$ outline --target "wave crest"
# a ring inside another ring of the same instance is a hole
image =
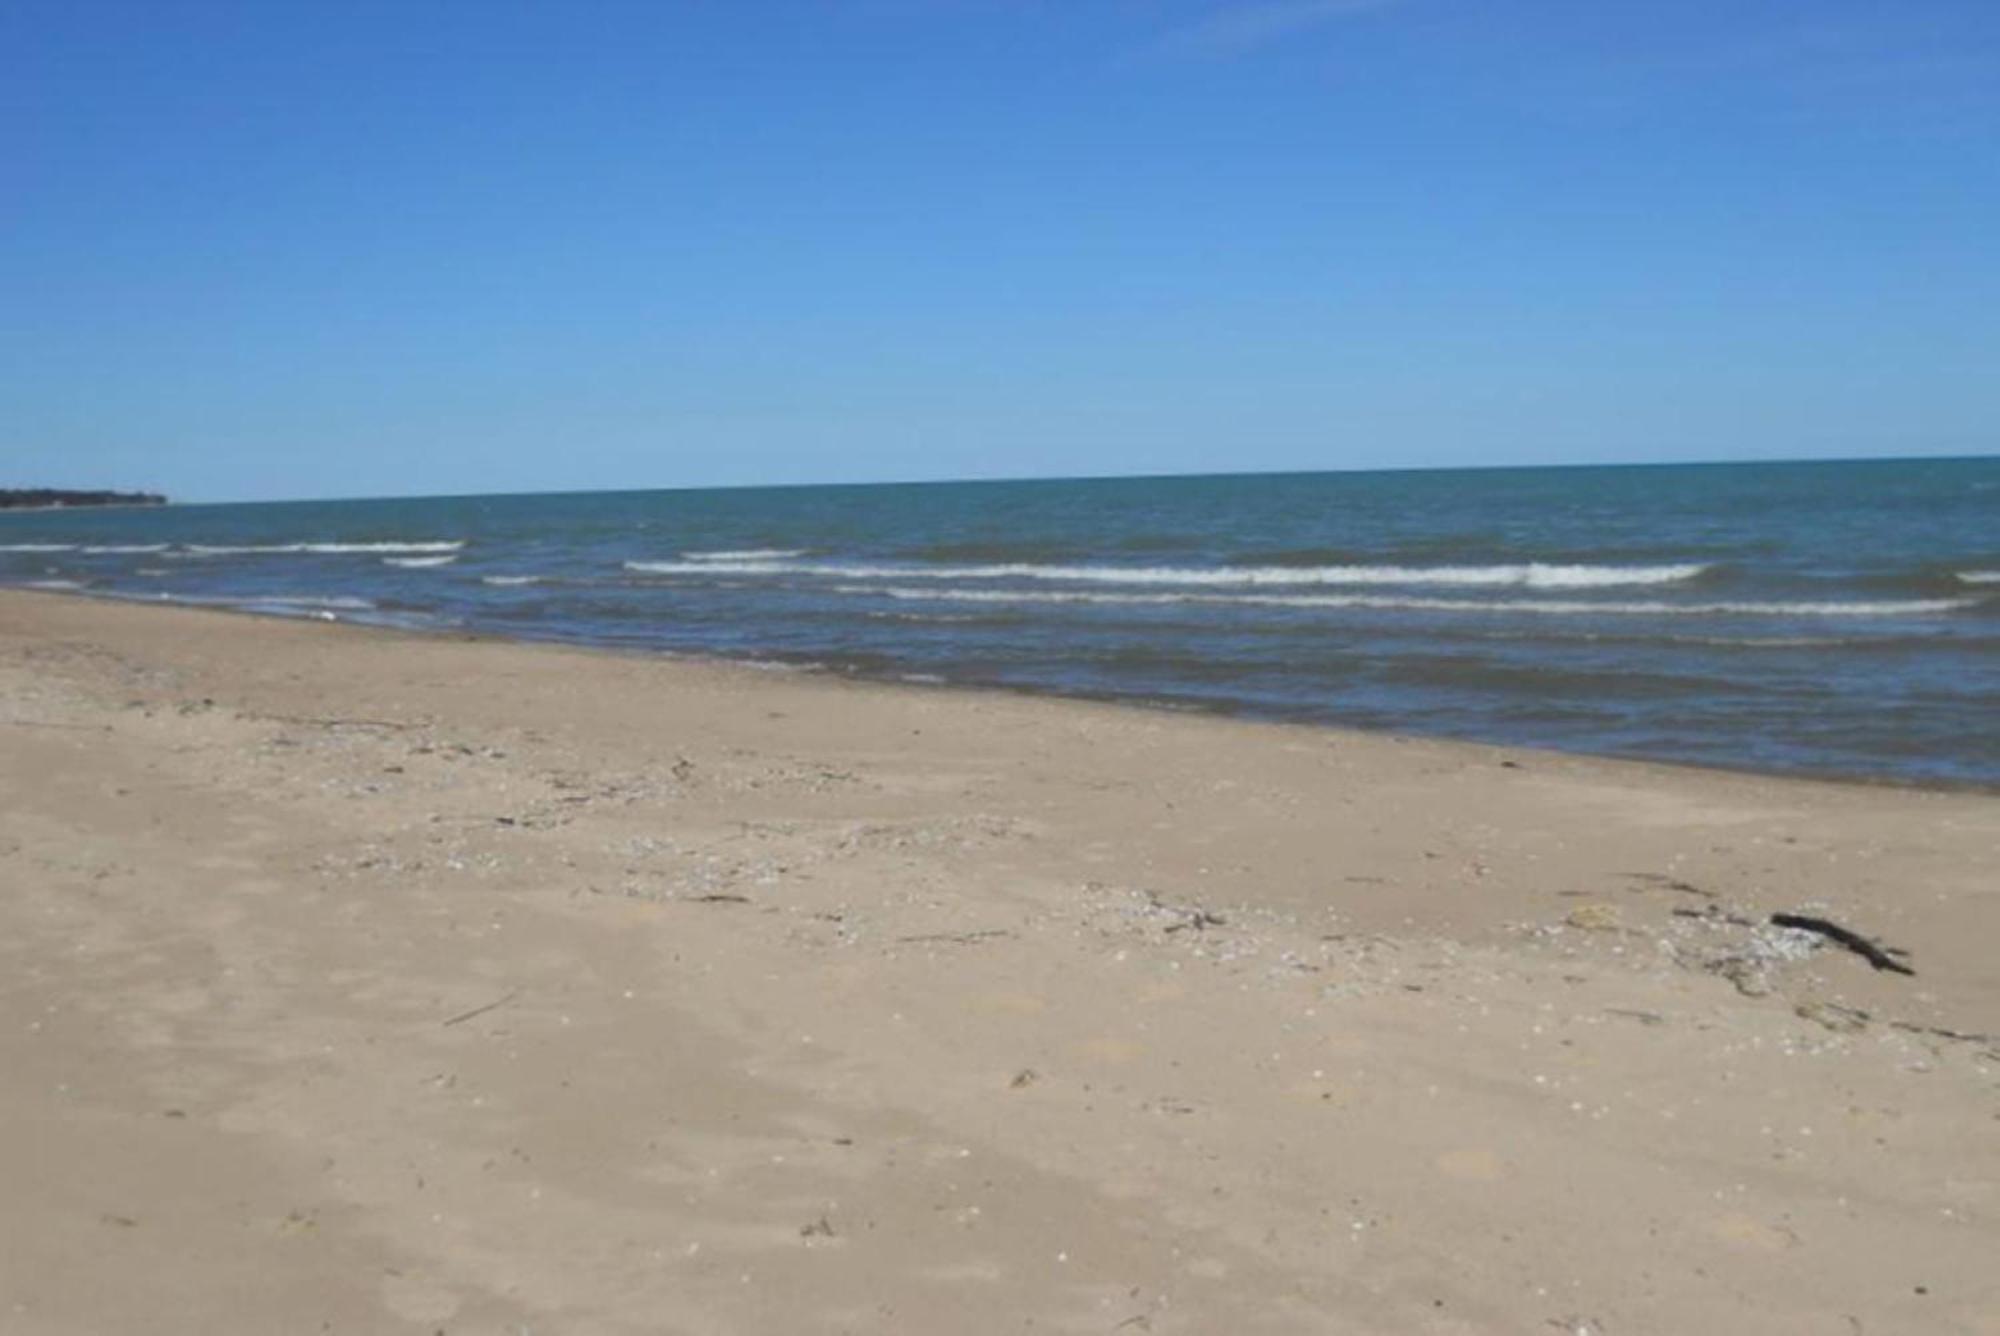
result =
[[[1695,579],[1712,568],[1705,562],[1633,567],[1533,563],[1489,566],[1425,567],[1359,565],[1310,567],[1135,567],[1017,563],[947,566],[925,566],[728,558],[718,555],[698,561],[627,561],[624,568],[637,573],[671,575],[793,575],[848,579],[982,580],[1019,579],[1072,583],[1233,587],[1284,586],[1420,586],[1576,589],[1667,584]]]
[[[687,551],[680,554],[686,561],[705,563],[732,562],[768,562],[805,556],[806,549],[790,549],[764,548],[758,549],[704,551]]]
[[[1883,617],[1932,615],[1975,606],[1984,600],[1973,598],[1854,602],[1772,602],[1738,601],[1697,603],[1524,599],[1488,600],[1378,595],[1218,595],[1194,593],[1133,593],[1015,590],[962,590],[895,586],[841,585],[835,592],[907,600],[995,603],[1031,603],[1154,606],[1193,604],[1224,607],[1242,606],[1323,609],[1398,610],[1501,614],[1662,616]]]
[[[260,545],[226,545],[186,544],[183,550],[191,554],[206,556],[265,554],[415,554],[457,552],[465,546],[464,540],[444,541],[324,542],[306,542]]]

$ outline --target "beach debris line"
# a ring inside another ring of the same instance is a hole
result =
[[[1144,892],[1150,910],[1157,914],[1169,916],[1175,920],[1165,925],[1164,932],[1168,934],[1189,930],[1199,932],[1211,926],[1226,926],[1226,918],[1201,906],[1181,906],[1166,903],[1157,892],[1148,890]]]
[[[1773,913],[1769,921],[1774,926],[1816,933],[1863,957],[1878,971],[1888,971],[1910,976],[1916,975],[1913,968],[1895,957],[1906,956],[1907,952],[1880,944],[1831,920],[1815,916],[1786,913]]]
[[[1984,1049],[1988,1060],[2000,1061],[2000,1034],[1961,1030],[1905,1020],[1879,1017],[1864,1009],[1813,999],[1795,1006],[1794,1013],[1802,1019],[1811,1021],[1835,1032],[1853,1034],[1866,1031],[1871,1023],[1879,1021],[1889,1028],[1926,1039],[1968,1044]]]
[[[1671,916],[1693,921],[1709,931],[1728,934],[1721,943],[1680,941],[1671,946],[1673,953],[1683,964],[1728,978],[1747,996],[1762,996],[1772,991],[1772,971],[1803,960],[1829,941],[1867,960],[1876,969],[1913,977],[1916,972],[1900,948],[1886,946],[1828,918],[1813,914],[1784,912],[1754,915],[1711,901],[1696,907],[1674,907]]]

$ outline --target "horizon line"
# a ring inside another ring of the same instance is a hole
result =
[[[1758,458],[1431,465],[1297,469],[1266,469],[1141,473],[970,476],[951,478],[894,478],[859,481],[800,481],[682,485],[545,488],[480,492],[429,492],[257,497],[179,500],[163,489],[152,485],[108,488],[58,488],[41,485],[3,487],[0,491],[113,491],[165,495],[165,503],[142,507],[148,509],[246,505],[335,504],[388,501],[472,500],[538,496],[574,496],[856,488],[889,488],[1050,483],[1097,483],[1245,478],[1264,478],[1425,473],[1543,472],[1569,470],[1654,469],[1858,464],[1941,463],[2000,459],[2000,452],[1920,455],[1776,456]],[[0,508],[0,515],[84,511],[111,507]]]

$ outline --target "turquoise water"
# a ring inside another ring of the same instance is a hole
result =
[[[2000,459],[1367,473],[472,497],[0,514],[0,581],[284,614],[810,664],[838,672],[1142,700],[1262,716],[1751,768],[2000,785]]]

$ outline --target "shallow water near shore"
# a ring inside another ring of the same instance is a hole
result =
[[[0,516],[0,583],[290,615],[824,665],[874,676],[1152,700],[1255,715],[1727,766],[1912,781],[2000,784],[2000,459],[1325,474],[534,495],[65,511]]]

